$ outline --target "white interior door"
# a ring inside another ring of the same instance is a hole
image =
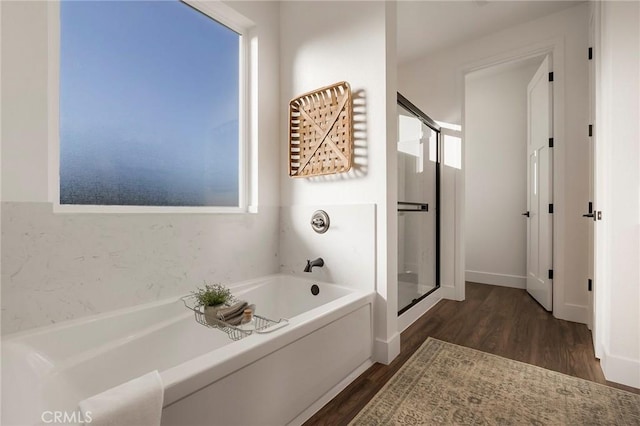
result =
[[[528,85],[527,99],[528,105],[527,175],[527,228],[527,291],[548,311],[552,311],[552,276],[550,272],[552,268],[552,231],[553,223],[550,205],[553,201],[552,193],[553,179],[553,156],[550,141],[552,133],[552,86],[549,81],[550,61],[547,55]]]

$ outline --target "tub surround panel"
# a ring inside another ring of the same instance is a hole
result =
[[[376,259],[375,249],[376,241],[375,204],[359,204],[358,205],[306,206],[286,206],[280,208],[280,247],[279,252],[280,272],[339,284],[367,291],[375,290],[375,269]],[[326,233],[319,234],[312,230],[310,223],[313,212],[320,209],[325,210],[330,218],[330,227]],[[303,271],[307,259],[314,259],[321,256],[325,263],[323,267],[314,267],[310,274]]]
[[[289,423],[287,426],[295,426],[302,425],[317,413],[321,409],[337,396],[355,380],[361,375],[374,365],[374,361],[370,360],[367,360],[343,379],[340,383],[330,390]]]
[[[259,215],[187,215],[53,214],[51,203],[25,203],[3,202],[2,213],[2,335],[67,320],[188,293],[204,281],[230,283],[278,272],[278,207],[261,207]]]
[[[201,425],[204,419],[211,418],[211,424],[237,425],[258,424],[288,424],[308,407],[371,357],[371,305],[366,305],[310,334],[255,362],[179,401],[163,409],[161,425]]]

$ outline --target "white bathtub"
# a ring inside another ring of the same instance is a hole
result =
[[[372,314],[373,292],[365,293],[341,286],[283,275],[275,275],[230,286],[235,295],[257,305],[257,314],[274,319],[289,318],[289,325],[269,334],[255,334],[234,342],[222,332],[199,325],[180,300],[172,299],[10,335],[2,339],[2,425],[42,424],[44,412],[76,412],[80,400],[157,369],[165,386],[162,425],[239,424],[243,425],[300,423],[325,399],[372,362]],[[317,296],[311,295],[311,284],[319,284],[320,291]],[[43,421],[49,421],[52,415],[47,413]]]

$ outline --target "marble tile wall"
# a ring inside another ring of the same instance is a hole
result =
[[[280,208],[280,218],[279,259],[281,272],[296,275],[300,275],[364,290],[375,290],[376,257],[375,204],[358,204],[356,205],[295,206],[285,206]],[[326,233],[319,234],[312,230],[310,223],[313,212],[320,209],[325,210],[330,216],[330,227]],[[325,262],[325,266],[321,268],[314,268],[312,273],[303,272],[307,259],[314,259],[321,256]]]
[[[51,203],[2,202],[1,310],[2,334],[6,334],[169,297],[184,295],[204,281],[229,283],[279,272],[278,249],[279,207],[261,207],[259,214],[242,215],[156,214],[53,214]]]

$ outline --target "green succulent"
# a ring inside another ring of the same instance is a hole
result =
[[[210,285],[205,283],[204,288],[198,288],[193,294],[200,304],[204,306],[212,306],[225,303],[231,298],[231,292],[228,288],[221,284],[215,283],[217,284]]]

